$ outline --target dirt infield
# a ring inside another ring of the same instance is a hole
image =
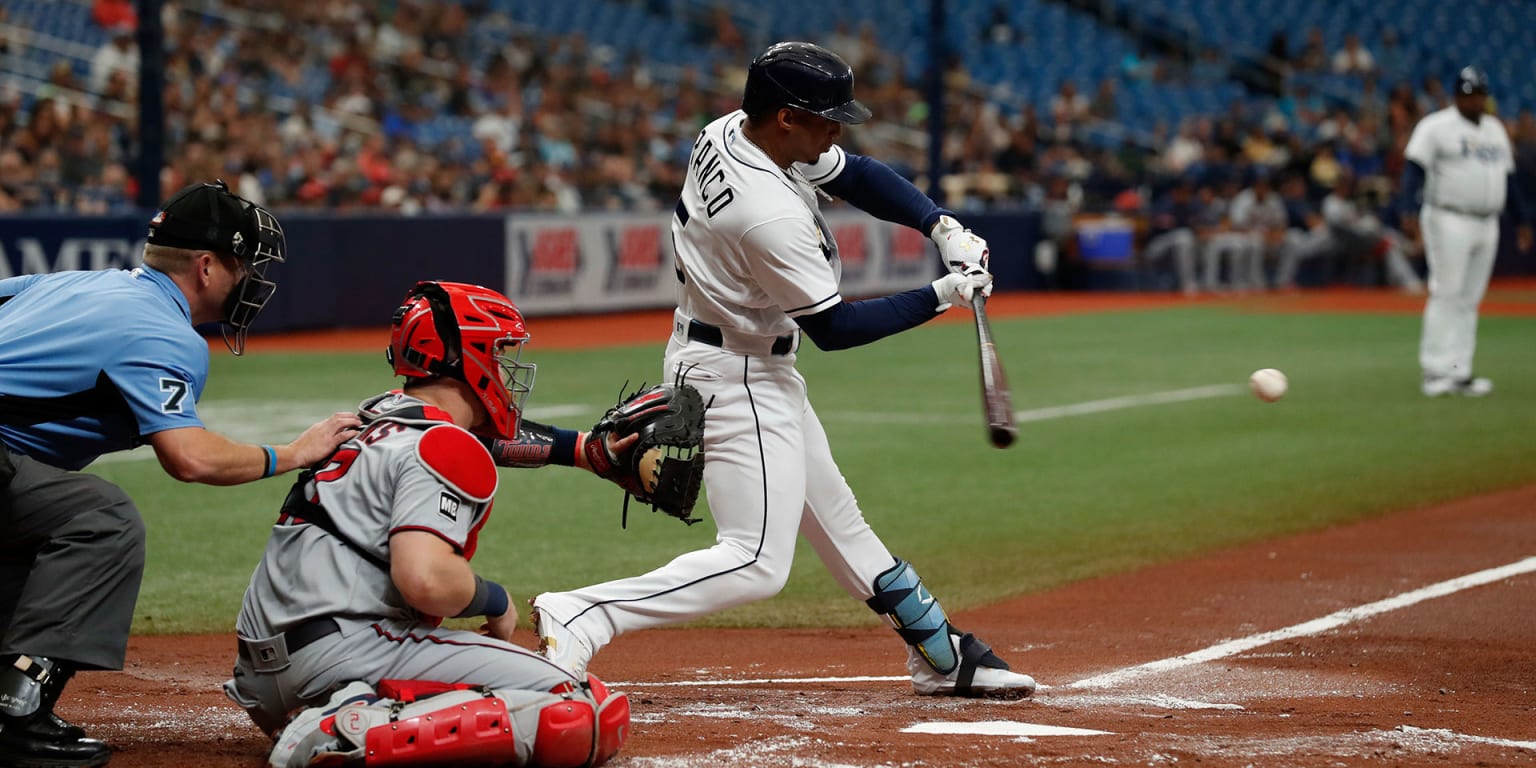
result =
[[[595,659],[591,670],[633,697],[634,728],[615,766],[1012,766],[1016,765],[1389,766],[1536,766],[1536,486],[1215,553],[1202,558],[1074,584],[952,616],[1044,685],[1033,699],[1015,703],[916,698],[905,683],[902,644],[882,626],[839,630],[655,630],[622,637]],[[134,638],[124,672],[84,674],[73,683],[60,710],[114,746],[116,767],[187,766],[257,768],[270,744],[218,690],[233,663],[233,635]],[[541,348],[660,342],[669,324],[665,312],[586,318],[538,318],[532,325]],[[1346,290],[1276,296],[1200,299],[1196,302],[1251,302],[1256,311],[1421,311],[1423,298]],[[1166,295],[1029,296],[994,297],[994,315],[1134,309],[1187,301]],[[252,337],[252,349],[370,349],[381,344],[378,331]],[[1536,282],[1498,283],[1485,306],[1486,313],[1530,315]],[[913,732],[968,729],[994,734]]]
[[[1536,486],[1219,553],[1208,557],[1085,582],[952,617],[1045,684],[1033,700],[1013,703],[916,698],[900,677],[904,652],[889,630],[653,630],[623,637],[597,657],[591,670],[634,698],[634,729],[615,766],[752,766],[1283,765],[1301,768],[1350,765],[1536,765],[1536,619],[1531,608],[1536,575],[1527,571],[1432,598],[1316,632],[1284,629],[1490,569],[1522,562],[1536,554]],[[233,662],[232,636],[135,638],[125,672],[81,675],[61,710],[113,744],[118,768],[191,765],[227,768],[260,766],[269,744],[217,690]],[[1045,725],[1103,732],[1099,735],[942,735],[902,732],[926,723]],[[1137,676],[1138,666],[1204,650],[1219,657],[1223,643],[1275,631],[1280,639],[1211,660]],[[1103,686],[1073,686],[1096,678]]]

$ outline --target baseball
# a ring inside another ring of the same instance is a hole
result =
[[[1276,369],[1268,368],[1255,371],[1249,378],[1250,387],[1257,398],[1265,402],[1274,402],[1280,399],[1286,393],[1288,386],[1288,380],[1284,373]]]

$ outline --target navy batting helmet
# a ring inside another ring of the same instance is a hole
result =
[[[797,108],[841,123],[856,124],[865,122],[871,115],[870,110],[853,97],[854,79],[851,67],[838,55],[820,46],[803,42],[780,42],[771,46],[750,63],[742,103],[743,110],[753,116],[785,106]]]
[[[1454,91],[1458,94],[1485,94],[1489,92],[1487,74],[1478,67],[1469,65],[1461,69],[1458,74]]]

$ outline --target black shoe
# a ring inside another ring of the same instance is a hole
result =
[[[110,760],[111,751],[103,742],[85,737],[84,730],[54,715],[53,709],[64,687],[73,675],[73,670],[65,663],[38,656],[10,656],[5,659],[0,691],[4,693],[8,711],[0,713],[0,768],[66,768],[103,766]]]
[[[0,766],[7,768],[66,768],[103,766],[109,762],[111,755],[109,747],[101,741],[84,737],[82,730],[49,714],[24,719],[0,718]]]

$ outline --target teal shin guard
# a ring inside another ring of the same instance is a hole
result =
[[[956,669],[959,663],[951,637],[952,631],[946,615],[941,606],[922,584],[921,579],[907,562],[898,558],[894,566],[876,577],[873,584],[875,595],[866,601],[870,608],[888,619],[905,642],[918,651],[938,674],[948,674]]]

